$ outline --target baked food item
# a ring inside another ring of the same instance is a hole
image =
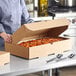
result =
[[[19,45],[25,47],[31,47],[40,45],[45,44],[51,43],[52,44],[54,42],[60,41],[64,39],[62,38],[43,38],[41,39],[33,40],[25,42],[20,43]]]

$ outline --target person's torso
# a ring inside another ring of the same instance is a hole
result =
[[[9,31],[12,33],[16,31],[21,25],[21,20],[22,8],[20,4],[20,0],[0,0],[0,21],[3,25],[3,27],[4,27],[6,32],[10,32]]]

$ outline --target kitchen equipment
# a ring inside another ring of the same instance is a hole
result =
[[[34,0],[24,0],[26,4],[27,8],[28,11],[31,17],[34,17]]]
[[[61,59],[63,55],[64,54],[57,54],[55,57],[46,61],[48,63],[57,59]]]
[[[55,0],[55,2],[56,2],[61,6],[67,6],[71,7],[76,6],[76,0]]]
[[[53,13],[54,12],[48,11],[48,15],[53,17],[51,18],[54,19],[54,17],[57,15]]]
[[[72,48],[70,49],[72,52],[72,53],[76,54],[76,18],[72,18],[74,19],[70,19],[71,24],[69,26],[67,30],[63,32],[60,36],[63,35],[64,37],[71,38],[72,42],[71,45],[72,43]]]
[[[48,16],[47,10],[48,6],[48,0],[39,0],[38,5],[39,3],[39,7],[38,14],[40,16]]]
[[[69,11],[73,12],[76,12],[76,0],[48,0],[48,11],[50,11],[54,13],[58,13],[71,12]]]

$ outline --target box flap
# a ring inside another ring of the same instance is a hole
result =
[[[10,52],[0,51],[0,55],[2,55]]]
[[[50,30],[55,28],[55,29],[59,27],[63,27],[69,25],[69,23],[70,23],[68,19],[64,18],[62,19],[58,19],[46,21],[38,22],[31,23],[29,24],[25,24],[22,26],[20,26],[22,27],[18,29],[12,36],[12,41],[13,39],[12,43],[16,43],[23,39],[24,38],[26,38],[26,40],[33,38],[35,38],[40,37],[45,35],[47,31],[48,32]],[[65,29],[64,28],[64,30],[65,30]],[[57,32],[57,31],[56,30],[56,32]],[[55,32],[54,31],[54,33],[55,33]],[[62,33],[62,32],[61,31],[61,33]],[[59,32],[59,34],[60,34],[60,33]]]

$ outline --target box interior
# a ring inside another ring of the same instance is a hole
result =
[[[28,24],[23,25],[23,26],[16,31],[12,36],[12,43],[16,44],[20,41],[24,40],[27,41],[35,39],[39,39],[47,37],[57,37],[63,32],[66,30],[69,24],[69,21],[66,19],[56,19],[58,20],[53,20],[47,21],[39,22]]]

